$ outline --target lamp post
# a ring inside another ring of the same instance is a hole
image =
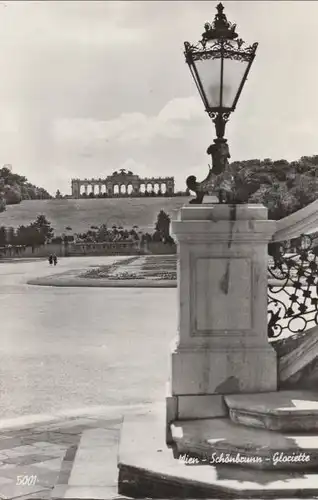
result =
[[[214,124],[217,137],[207,151],[212,157],[212,167],[206,179],[200,183],[196,182],[195,176],[188,177],[187,182],[188,188],[196,193],[198,197],[191,202],[202,203],[203,197],[208,191],[214,176],[224,173],[228,164],[229,150],[225,136],[225,127],[230,115],[235,109],[256,54],[257,42],[250,46],[246,46],[242,39],[238,38],[236,31],[236,25],[229,22],[223,12],[224,8],[220,2],[217,6],[217,11],[213,23],[205,23],[205,31],[202,35],[202,39],[195,45],[185,42],[185,59],[188,64],[206,111]]]

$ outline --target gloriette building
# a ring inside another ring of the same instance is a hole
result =
[[[174,177],[152,177],[142,178],[132,172],[123,169],[113,172],[113,174],[103,179],[72,179],[72,198],[79,198],[83,196],[93,196],[118,197],[125,197],[130,196],[139,197],[150,195],[151,193],[173,195],[175,187]]]

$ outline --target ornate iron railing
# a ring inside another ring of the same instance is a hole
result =
[[[269,262],[268,271],[269,275],[268,298],[268,338],[276,338],[285,333],[292,333],[301,332],[313,326],[318,324],[318,247],[313,236],[309,235],[303,235],[294,242],[288,242],[270,243],[269,248]]]

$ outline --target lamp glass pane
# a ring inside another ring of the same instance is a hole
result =
[[[194,62],[203,90],[208,106],[211,108],[220,106],[220,96],[221,74],[221,57],[216,59],[210,59],[198,60]]]
[[[192,76],[196,85],[201,98],[205,106],[207,105],[204,93],[200,85],[197,74],[196,74],[194,66],[189,66]]]
[[[228,108],[232,108],[233,104],[242,81],[249,63],[248,61],[242,61],[224,58],[223,77],[223,90],[222,107]]]

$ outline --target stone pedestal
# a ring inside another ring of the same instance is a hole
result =
[[[170,386],[167,398],[167,422],[174,420],[219,417],[227,415],[223,398],[225,394],[277,391],[277,366],[276,353],[267,340],[267,246],[276,228],[276,222],[267,220],[267,209],[261,205],[213,205],[185,206],[180,210],[179,219],[172,222],[172,232],[178,243],[179,250],[178,279],[179,309],[179,331],[176,345],[172,353]]]

